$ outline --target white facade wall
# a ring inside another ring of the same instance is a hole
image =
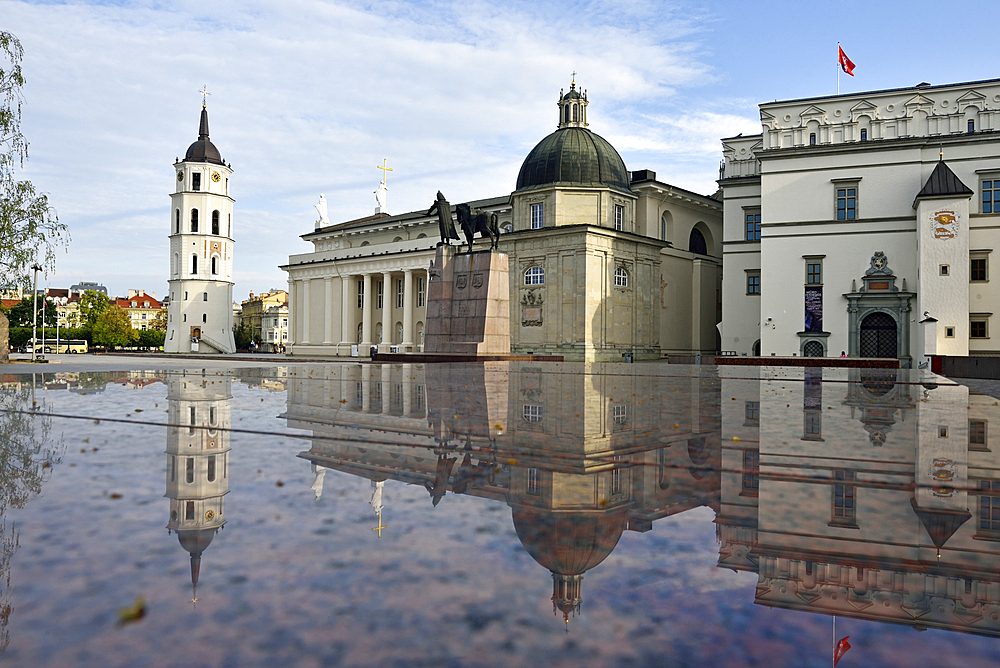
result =
[[[754,339],[761,338],[761,355],[802,355],[804,342],[806,259],[822,262],[824,346],[829,357],[853,349],[847,294],[859,288],[876,250],[885,253],[898,290],[916,293],[902,327],[909,328],[909,351],[898,350],[898,357],[922,357],[924,345],[918,324],[925,313],[956,328],[954,339],[938,339],[938,354],[1000,351],[988,338],[969,339],[970,317],[1000,316],[1000,291],[989,289],[990,282],[969,282],[970,255],[986,257],[1000,240],[1000,215],[981,212],[982,181],[1000,173],[1000,135],[992,131],[1000,125],[1000,80],[761,104],[762,135],[724,140],[725,256],[723,288],[723,349],[750,355]],[[949,169],[973,192],[967,228],[957,240],[921,250],[918,244],[918,213],[915,200],[942,156]],[[745,208],[755,205],[758,196],[763,229],[759,249],[744,239]],[[837,220],[836,189],[844,187],[856,188],[856,219]],[[761,270],[761,296],[746,295],[746,270]],[[950,276],[940,277],[940,264],[950,265]],[[759,183],[755,183],[753,162],[757,164]]]

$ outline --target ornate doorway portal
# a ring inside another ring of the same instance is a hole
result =
[[[886,358],[897,358],[897,324],[893,317],[883,312],[875,312],[866,316],[861,323],[860,332],[860,348],[859,353],[861,357]]]

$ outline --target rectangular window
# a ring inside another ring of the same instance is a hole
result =
[[[760,284],[760,276],[759,271],[755,272],[747,272],[746,295],[759,295],[761,287]]]
[[[531,229],[541,229],[544,225],[544,204],[542,203],[531,205]]]
[[[831,524],[843,526],[857,526],[856,505],[857,498],[856,475],[854,471],[842,470],[835,470],[834,475],[832,506],[832,517]]]
[[[969,438],[969,451],[988,451],[987,440],[987,422],[984,420],[969,420],[969,426],[968,430]]]
[[[868,133],[867,129],[861,129],[860,134],[860,138],[862,142],[867,141],[868,137]]]
[[[404,279],[397,279],[396,284],[397,287],[396,292],[396,308],[403,308],[404,304]]]
[[[753,494],[759,493],[759,450],[748,450],[743,451],[742,489],[742,493]]]
[[[527,493],[533,495],[540,495],[540,471],[536,468],[529,468],[528,472]]]
[[[939,266],[939,272],[941,276],[946,276],[950,275],[950,265],[944,264]]]
[[[614,468],[611,472],[611,477],[610,492],[612,496],[619,496],[624,492],[623,479],[623,470],[620,468]]]
[[[970,261],[970,280],[973,281],[983,282],[988,280],[987,270],[988,266],[987,258],[983,257],[979,258],[974,257]]]
[[[194,482],[194,458],[186,458],[186,481],[189,485]]]
[[[984,180],[982,183],[982,208],[981,213],[1000,213],[1000,180]]]
[[[207,458],[207,478],[208,482],[214,482],[216,479],[216,456],[212,455]]]
[[[524,421],[531,423],[538,423],[542,421],[543,417],[543,406],[531,404],[524,404],[522,413]]]
[[[1000,532],[1000,481],[992,480],[978,480],[979,502],[979,513],[977,531],[977,535],[985,534],[996,538]]]
[[[192,189],[195,191],[200,191],[201,187],[201,174],[196,172],[192,174]]]
[[[357,304],[359,309],[363,309],[364,295],[364,280],[362,279],[357,281],[358,289],[358,297]]]
[[[619,231],[623,230],[624,215],[624,211],[625,207],[621,205],[615,205],[614,216],[614,222],[615,230]]]
[[[988,320],[984,318],[975,318],[970,320],[970,338],[978,338],[983,339],[988,338],[988,328],[987,326]]]
[[[383,309],[383,287],[383,281],[378,281],[377,286],[377,304],[376,309]]]
[[[759,423],[760,409],[760,401],[745,401],[745,421],[751,423]]]
[[[803,440],[822,440],[822,412],[817,410],[805,410],[803,413],[804,417],[803,436]]]
[[[745,215],[745,240],[750,241],[760,241],[761,235],[761,215],[759,211],[747,211]]]
[[[818,261],[808,261],[806,265],[806,285],[818,285],[822,284],[822,263]]]
[[[185,520],[194,520],[194,505],[195,505],[193,501],[186,501]]]
[[[856,187],[836,188],[836,212],[837,220],[852,220],[856,219],[856,197],[857,191]]]

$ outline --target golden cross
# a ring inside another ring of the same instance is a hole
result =
[[[577,72],[573,71],[572,76],[572,83],[571,85],[575,86],[575,77],[576,73]]]
[[[387,525],[382,525],[382,514],[380,511],[378,514],[378,526],[371,529],[374,531],[378,531],[378,537],[381,538],[381,530],[387,528]]]
[[[393,171],[393,169],[387,167],[387,159],[383,159],[383,166],[375,166],[379,169],[383,170],[382,184],[386,183],[386,177],[388,171]]]
[[[207,96],[211,94],[207,89],[207,84],[205,84],[200,92],[203,96],[203,106],[205,106],[207,101]]]

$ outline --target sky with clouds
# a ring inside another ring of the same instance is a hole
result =
[[[135,288],[165,295],[168,264],[169,194],[174,186],[172,162],[196,139],[202,86],[208,85],[211,138],[234,169],[235,299],[287,284],[279,265],[312,247],[298,237],[313,229],[317,196],[325,192],[333,222],[371,215],[383,158],[389,159],[389,210],[395,214],[428,207],[438,188],[453,202],[504,195],[512,190],[521,162],[533,146],[556,127],[556,98],[576,70],[578,84],[589,91],[589,127],[615,145],[630,170],[653,169],[660,180],[708,195],[716,189],[722,136],[759,132],[759,102],[832,94],[837,88],[836,47],[838,40],[857,66],[855,78],[841,76],[842,92],[996,78],[1000,73],[990,49],[994,36],[987,4],[978,22],[974,6],[946,13],[939,3],[893,2],[815,5],[779,1],[649,2],[618,0],[571,2],[322,2],[315,0],[25,2],[0,0],[0,29],[16,34],[25,50],[22,130],[30,143],[29,160],[20,174],[48,194],[73,239],[44,284],[62,288],[83,280],[103,282],[114,295]]]

